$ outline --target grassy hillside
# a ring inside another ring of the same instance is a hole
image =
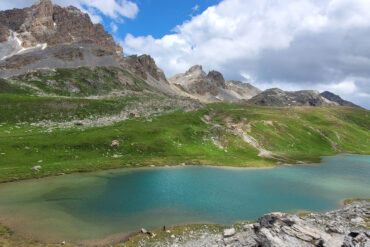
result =
[[[238,104],[212,104],[204,106],[190,99],[171,97],[161,93],[127,71],[117,68],[98,68],[92,69],[88,68],[45,70],[33,72],[7,80],[0,79],[0,182],[77,172],[123,167],[135,167],[151,165],[176,165],[180,164],[215,165],[249,167],[265,167],[283,163],[316,162],[320,160],[320,156],[341,153],[351,153],[370,154],[370,126],[369,111],[357,108],[335,107],[324,108],[302,107],[282,108],[260,107]],[[115,139],[121,144],[116,147],[111,145]],[[34,166],[42,166],[38,171],[34,170]]]
[[[100,95],[104,95],[116,90],[127,90],[139,92],[146,90],[157,91],[142,80],[136,76],[123,69],[115,67],[100,67],[92,68],[78,67],[80,68],[70,69],[40,70],[31,72],[18,76],[12,78],[13,81],[31,86],[31,88],[35,88],[47,94],[53,94],[63,96],[79,96]]]
[[[340,107],[320,108],[305,107],[281,108],[259,107],[235,104],[211,104],[199,110],[188,112],[179,111],[172,113],[142,118],[134,118],[107,126],[98,127],[78,126],[51,129],[47,126],[34,126],[32,123],[42,120],[65,121],[101,114],[105,115],[114,114],[122,109],[128,101],[121,99],[103,100],[37,97],[20,95],[0,94],[1,119],[0,124],[0,182],[68,173],[123,167],[134,167],[152,165],[200,164],[249,167],[273,166],[278,162],[319,161],[320,155],[332,155],[338,153],[355,153],[370,154],[370,131],[369,110]],[[257,141],[260,147],[272,152],[271,156],[259,156],[260,151],[254,146],[244,140],[240,134],[241,132]],[[120,144],[117,148],[111,146],[113,140],[118,140]],[[33,166],[42,166],[39,171],[32,170]]]

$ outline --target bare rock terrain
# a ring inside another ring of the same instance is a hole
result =
[[[179,236],[173,236],[168,239],[159,242],[153,241],[140,241],[138,246],[189,247],[370,247],[370,239],[369,225],[370,217],[370,202],[366,201],[357,201],[340,209],[324,213],[311,213],[302,217],[278,212],[265,215],[258,219],[254,224],[250,223],[241,223],[217,233],[212,231],[202,230]]]
[[[217,71],[211,71],[207,74],[200,65],[195,65],[186,72],[182,74],[179,74],[169,78],[169,82],[175,87],[176,87],[178,92],[185,94],[204,102],[218,102],[222,101],[227,102],[240,102],[238,101],[249,99],[261,92],[260,90],[247,83],[244,83],[236,81],[226,81],[221,73]]]
[[[249,103],[257,105],[266,106],[335,106],[339,104],[324,97],[318,91],[310,90],[295,91],[295,92],[286,91],[276,88],[266,90],[247,101]]]
[[[87,14],[74,7],[70,6],[65,8],[55,5],[49,0],[40,0],[30,7],[22,9],[16,9],[0,11],[0,77],[6,77],[21,74],[30,70],[45,68],[71,68],[81,66],[102,66],[117,65],[116,61],[116,57],[123,56],[123,50],[114,40],[110,34],[106,32],[101,24],[93,24]]]
[[[351,102],[344,100],[339,96],[331,92],[327,91],[324,92],[320,94],[320,95],[325,98],[329,100],[337,103],[341,106],[357,107],[361,107]]]

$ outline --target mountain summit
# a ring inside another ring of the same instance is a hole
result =
[[[109,65],[115,62],[111,59],[101,59],[102,57],[123,56],[123,51],[122,47],[115,43],[113,38],[104,28],[101,24],[93,24],[90,19],[89,15],[72,6],[64,8],[57,5],[53,5],[50,0],[40,0],[30,7],[22,9],[13,9],[0,12],[0,75],[3,77],[25,72],[29,69],[34,69],[46,67],[73,67],[85,65],[103,65],[104,63]]]
[[[335,102],[331,101],[320,95],[319,91],[311,90],[306,90],[290,92],[291,91],[284,91],[280,89],[276,88],[265,90],[265,91],[257,95],[248,101],[249,103],[257,105],[266,106],[280,106],[278,107],[287,106],[334,106],[339,105]]]
[[[261,92],[259,89],[249,84],[236,81],[227,81],[219,71],[210,71],[208,74],[203,71],[203,67],[199,65],[194,65],[189,70],[182,74],[178,74],[170,78],[169,81],[178,91],[204,102],[217,102],[221,101],[230,102],[240,102],[238,101],[249,99]]]

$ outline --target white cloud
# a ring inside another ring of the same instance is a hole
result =
[[[347,80],[342,82],[331,84],[318,86],[322,88],[321,90],[324,91],[334,91],[340,94],[349,95],[357,92],[358,90],[357,85],[356,87],[355,81],[351,80]]]
[[[71,5],[76,7],[80,9],[89,14],[93,22],[97,23],[102,21],[101,15],[107,16],[113,20],[119,22],[122,17],[131,19],[135,18],[139,10],[137,4],[131,1],[127,0],[52,0],[53,3],[62,6],[67,6]],[[3,10],[15,8],[22,8],[30,6],[36,2],[36,0],[14,0],[10,1],[4,0],[0,0],[0,10]]]
[[[370,77],[370,19],[370,0],[364,0],[247,0],[223,0],[217,5],[210,7],[200,14],[176,27],[174,33],[166,35],[159,39],[155,39],[151,36],[137,37],[128,34],[121,44],[127,53],[138,54],[146,53],[152,55],[169,76],[184,71],[194,64],[202,64],[205,69],[216,69],[225,74],[226,78],[243,80],[246,76],[258,85],[278,85],[284,89],[302,89],[306,88],[319,89],[324,85],[337,85],[329,88],[338,93],[346,93],[350,89],[356,94],[365,87],[370,88],[369,84],[363,83],[355,89],[356,83],[345,82],[348,77],[365,78]]]
[[[114,23],[112,22],[110,25],[111,28],[114,33],[116,33],[118,30],[118,26]]]

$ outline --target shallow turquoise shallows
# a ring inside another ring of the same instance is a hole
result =
[[[46,241],[97,239],[104,238],[118,233],[134,231],[143,227],[151,229],[175,224],[198,223],[211,223],[230,224],[240,220],[255,219],[266,213],[274,211],[295,212],[301,210],[323,211],[339,207],[342,198],[370,198],[370,156],[350,155],[340,155],[335,157],[325,157],[323,163],[319,165],[284,166],[271,169],[251,169],[200,167],[148,168],[142,169],[127,169],[87,174],[78,174],[61,177],[0,185],[0,222],[12,228],[15,232]]]

